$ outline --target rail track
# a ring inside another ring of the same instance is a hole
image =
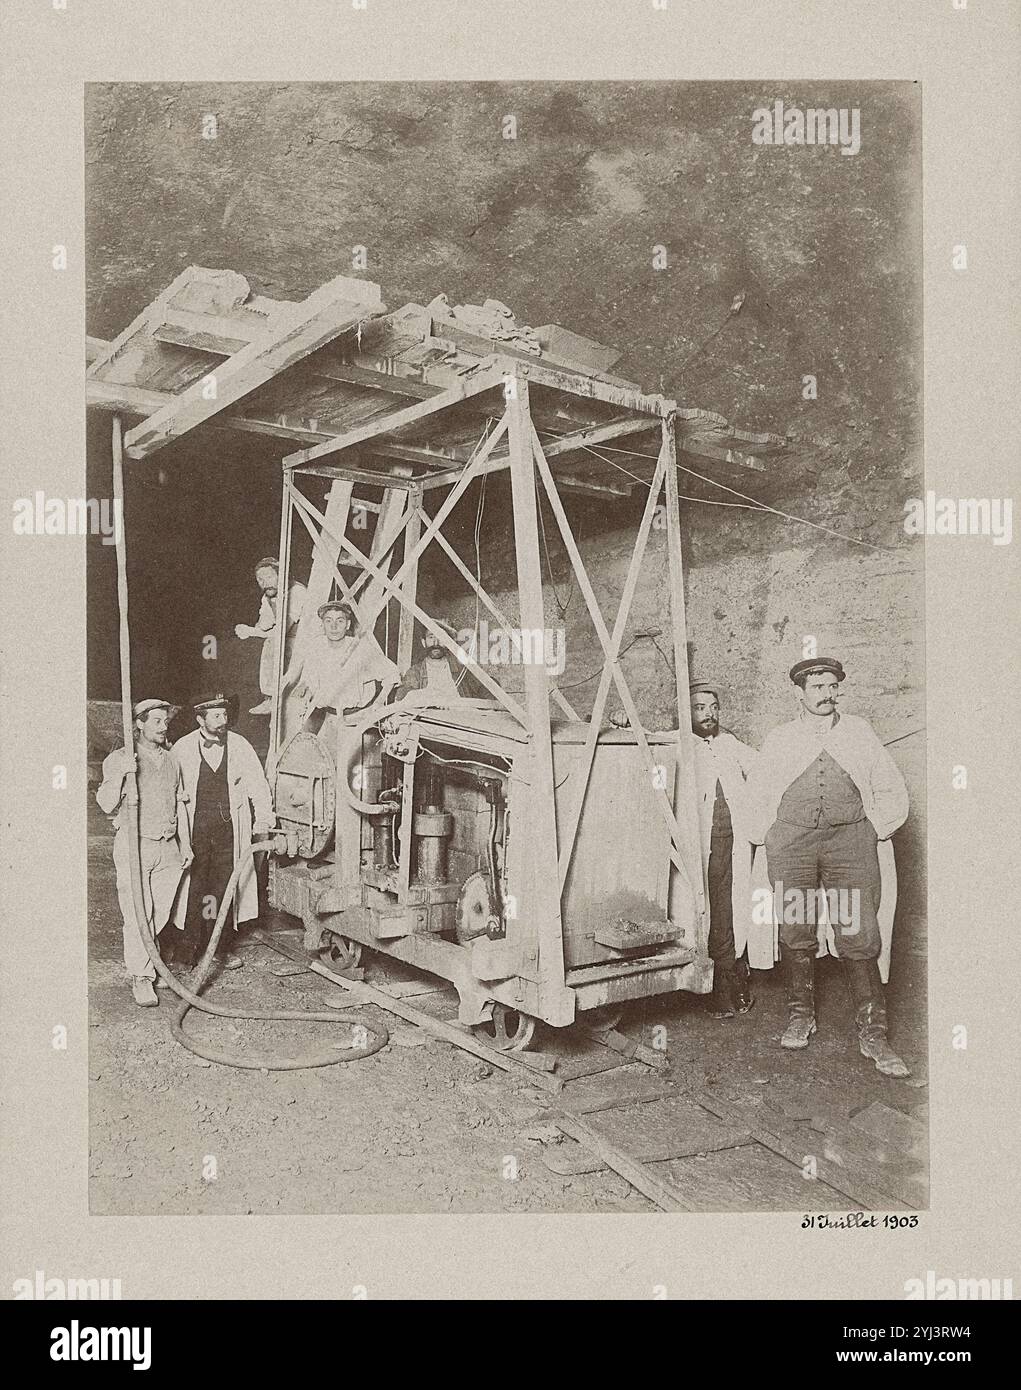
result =
[[[662,1211],[700,1212],[728,1209],[720,1197],[728,1182],[726,1160],[740,1149],[768,1156],[775,1170],[777,1158],[800,1180],[813,1183],[812,1209],[892,1213],[924,1209],[928,1201],[922,1159],[925,1132],[918,1123],[884,1105],[869,1106],[863,1117],[849,1122],[805,1114],[810,1126],[753,1099],[725,1097],[679,1079],[671,1069],[669,1057],[613,1028],[576,1026],[566,1034],[553,1034],[546,1052],[507,1051],[449,1020],[439,1018],[387,988],[365,983],[358,968],[339,971],[309,958],[300,945],[300,931],[256,931],[251,938],[345,991],[340,1007],[370,1003],[483,1060],[511,1081],[523,1079],[549,1095],[548,1106],[530,1141],[550,1171],[566,1177],[611,1169]],[[744,1202],[763,1212],[776,1209],[776,1188],[768,1179],[743,1179]],[[697,1177],[688,1167],[681,1182],[670,1175],[673,1163],[699,1158]],[[445,985],[418,994],[452,994]]]

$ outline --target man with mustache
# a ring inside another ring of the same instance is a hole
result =
[[[183,928],[175,944],[174,959],[188,970],[198,964],[210,938],[226,885],[236,864],[256,839],[268,831],[273,819],[272,795],[256,751],[247,740],[227,728],[238,701],[219,692],[192,704],[198,727],[175,744],[171,754],[180,766],[186,795],[194,862],[184,882],[176,920]],[[217,959],[223,969],[238,969],[244,962],[230,950],[230,931],[242,922],[256,918],[259,912],[257,875],[254,863],[249,860],[239,877],[217,950]]]
[[[167,727],[174,707],[159,699],[144,699],[133,705],[135,747],[115,749],[104,761],[102,782],[95,796],[102,810],[113,817],[115,832],[113,850],[118,897],[123,923],[124,964],[131,981],[133,998],[140,1007],[153,1007],[159,1004],[153,985],[157,973],[139,933],[134,905],[131,868],[132,847],[125,800],[128,772],[136,770],[138,794],[139,855],[143,904],[147,915],[146,929],[153,938],[160,937],[168,923],[182,875],[193,857],[180,768],[169,750]],[[166,956],[166,934],[160,943],[164,960]]]
[[[248,711],[252,714],[271,714],[275,687],[278,644],[278,612],[279,564],[275,556],[266,556],[255,565],[255,578],[262,595],[257,625],[236,624],[234,631],[240,640],[257,639],[262,640],[259,677],[263,700]],[[296,581],[289,585],[287,613],[287,640],[285,644],[285,663],[289,660],[294,637],[307,593],[305,586]]]
[[[689,687],[703,872],[709,915],[708,951],[714,965],[713,990],[706,1003],[711,1016],[723,1019],[748,1012],[753,1003],[748,959],[750,915],[750,879],[752,848],[744,825],[747,798],[746,780],[756,757],[754,750],[720,727],[720,682],[697,680]],[[757,964],[771,964],[771,958]]]
[[[881,896],[880,852],[892,860],[889,839],[908,817],[908,794],[899,770],[865,719],[837,711],[838,686],[846,677],[840,660],[826,657],[798,661],[788,673],[798,692],[799,715],[769,733],[749,779],[752,841],[765,844],[769,881],[786,906],[779,925],[780,952],[786,980],[789,1018],[780,1046],[790,1049],[804,1049],[816,1030],[814,995],[818,889],[826,890],[828,903],[850,901],[854,907],[847,920],[830,908],[831,950],[843,963],[853,1003],[860,1051],[885,1075],[903,1077],[911,1073],[887,1041],[887,1018],[879,959],[884,946],[878,915]],[[792,895],[803,905],[803,911],[786,911]]]

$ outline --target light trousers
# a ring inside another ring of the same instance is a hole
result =
[[[154,939],[169,920],[183,872],[181,856],[176,839],[156,841],[142,838],[140,842],[142,893],[147,920],[146,925],[149,937]],[[127,827],[122,827],[115,832],[113,852],[118,899],[123,921],[123,943],[125,967],[129,975],[155,979],[156,972],[139,934],[134,907],[130,867],[129,834]]]

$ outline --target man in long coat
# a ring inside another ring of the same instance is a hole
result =
[[[757,940],[751,911],[750,878],[752,851],[748,829],[746,780],[757,755],[753,749],[720,727],[720,682],[699,679],[690,686],[691,713],[704,885],[709,915],[709,952],[714,964],[713,990],[707,1002],[710,1014],[721,1019],[749,1011],[752,1005],[749,964],[765,969],[772,965],[769,942],[759,926]]]
[[[273,819],[272,795],[256,751],[246,739],[227,728],[235,701],[219,692],[193,704],[198,727],[175,744],[171,753],[180,766],[186,796],[193,862],[182,884],[174,923],[181,930],[173,951],[176,960],[185,970],[197,964],[208,943],[225,888],[236,863],[245,855],[253,840],[268,831]],[[257,869],[250,860],[240,874],[216,955],[225,969],[236,969],[244,962],[230,950],[230,928],[259,916]]]
[[[884,1075],[907,1076],[910,1070],[889,1044],[880,960],[884,945],[880,906],[889,876],[882,873],[883,860],[892,861],[891,835],[905,822],[909,807],[907,789],[895,763],[865,719],[837,711],[837,694],[846,674],[838,659],[828,657],[798,661],[788,674],[798,692],[799,714],[768,734],[749,780],[752,840],[765,846],[769,880],[773,890],[790,1015],[780,1046],[793,1049],[805,1048],[815,1031],[814,966],[818,938],[820,889],[824,895],[832,951],[843,963],[853,1003],[860,1050]]]

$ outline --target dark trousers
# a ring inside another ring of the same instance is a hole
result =
[[[735,946],[733,926],[733,834],[711,834],[710,853],[707,871],[710,923],[708,946],[709,954],[714,963],[725,971],[735,964]]]
[[[198,963],[209,942],[226,886],[233,869],[233,846],[207,842],[194,845],[194,860],[192,864],[185,925],[183,931],[173,930],[174,940],[171,946],[176,962],[187,970]],[[228,911],[216,952],[218,957],[228,956],[234,938],[233,925],[233,904]],[[160,937],[161,948],[167,934],[165,930]]]
[[[774,895],[781,944],[792,951],[816,950],[818,914],[814,890],[826,889],[837,957],[854,960],[877,958],[881,946],[877,912],[880,901],[880,876],[875,829],[866,818],[846,825],[808,828],[777,821],[766,834],[767,871],[772,886],[782,885],[782,890]]]

